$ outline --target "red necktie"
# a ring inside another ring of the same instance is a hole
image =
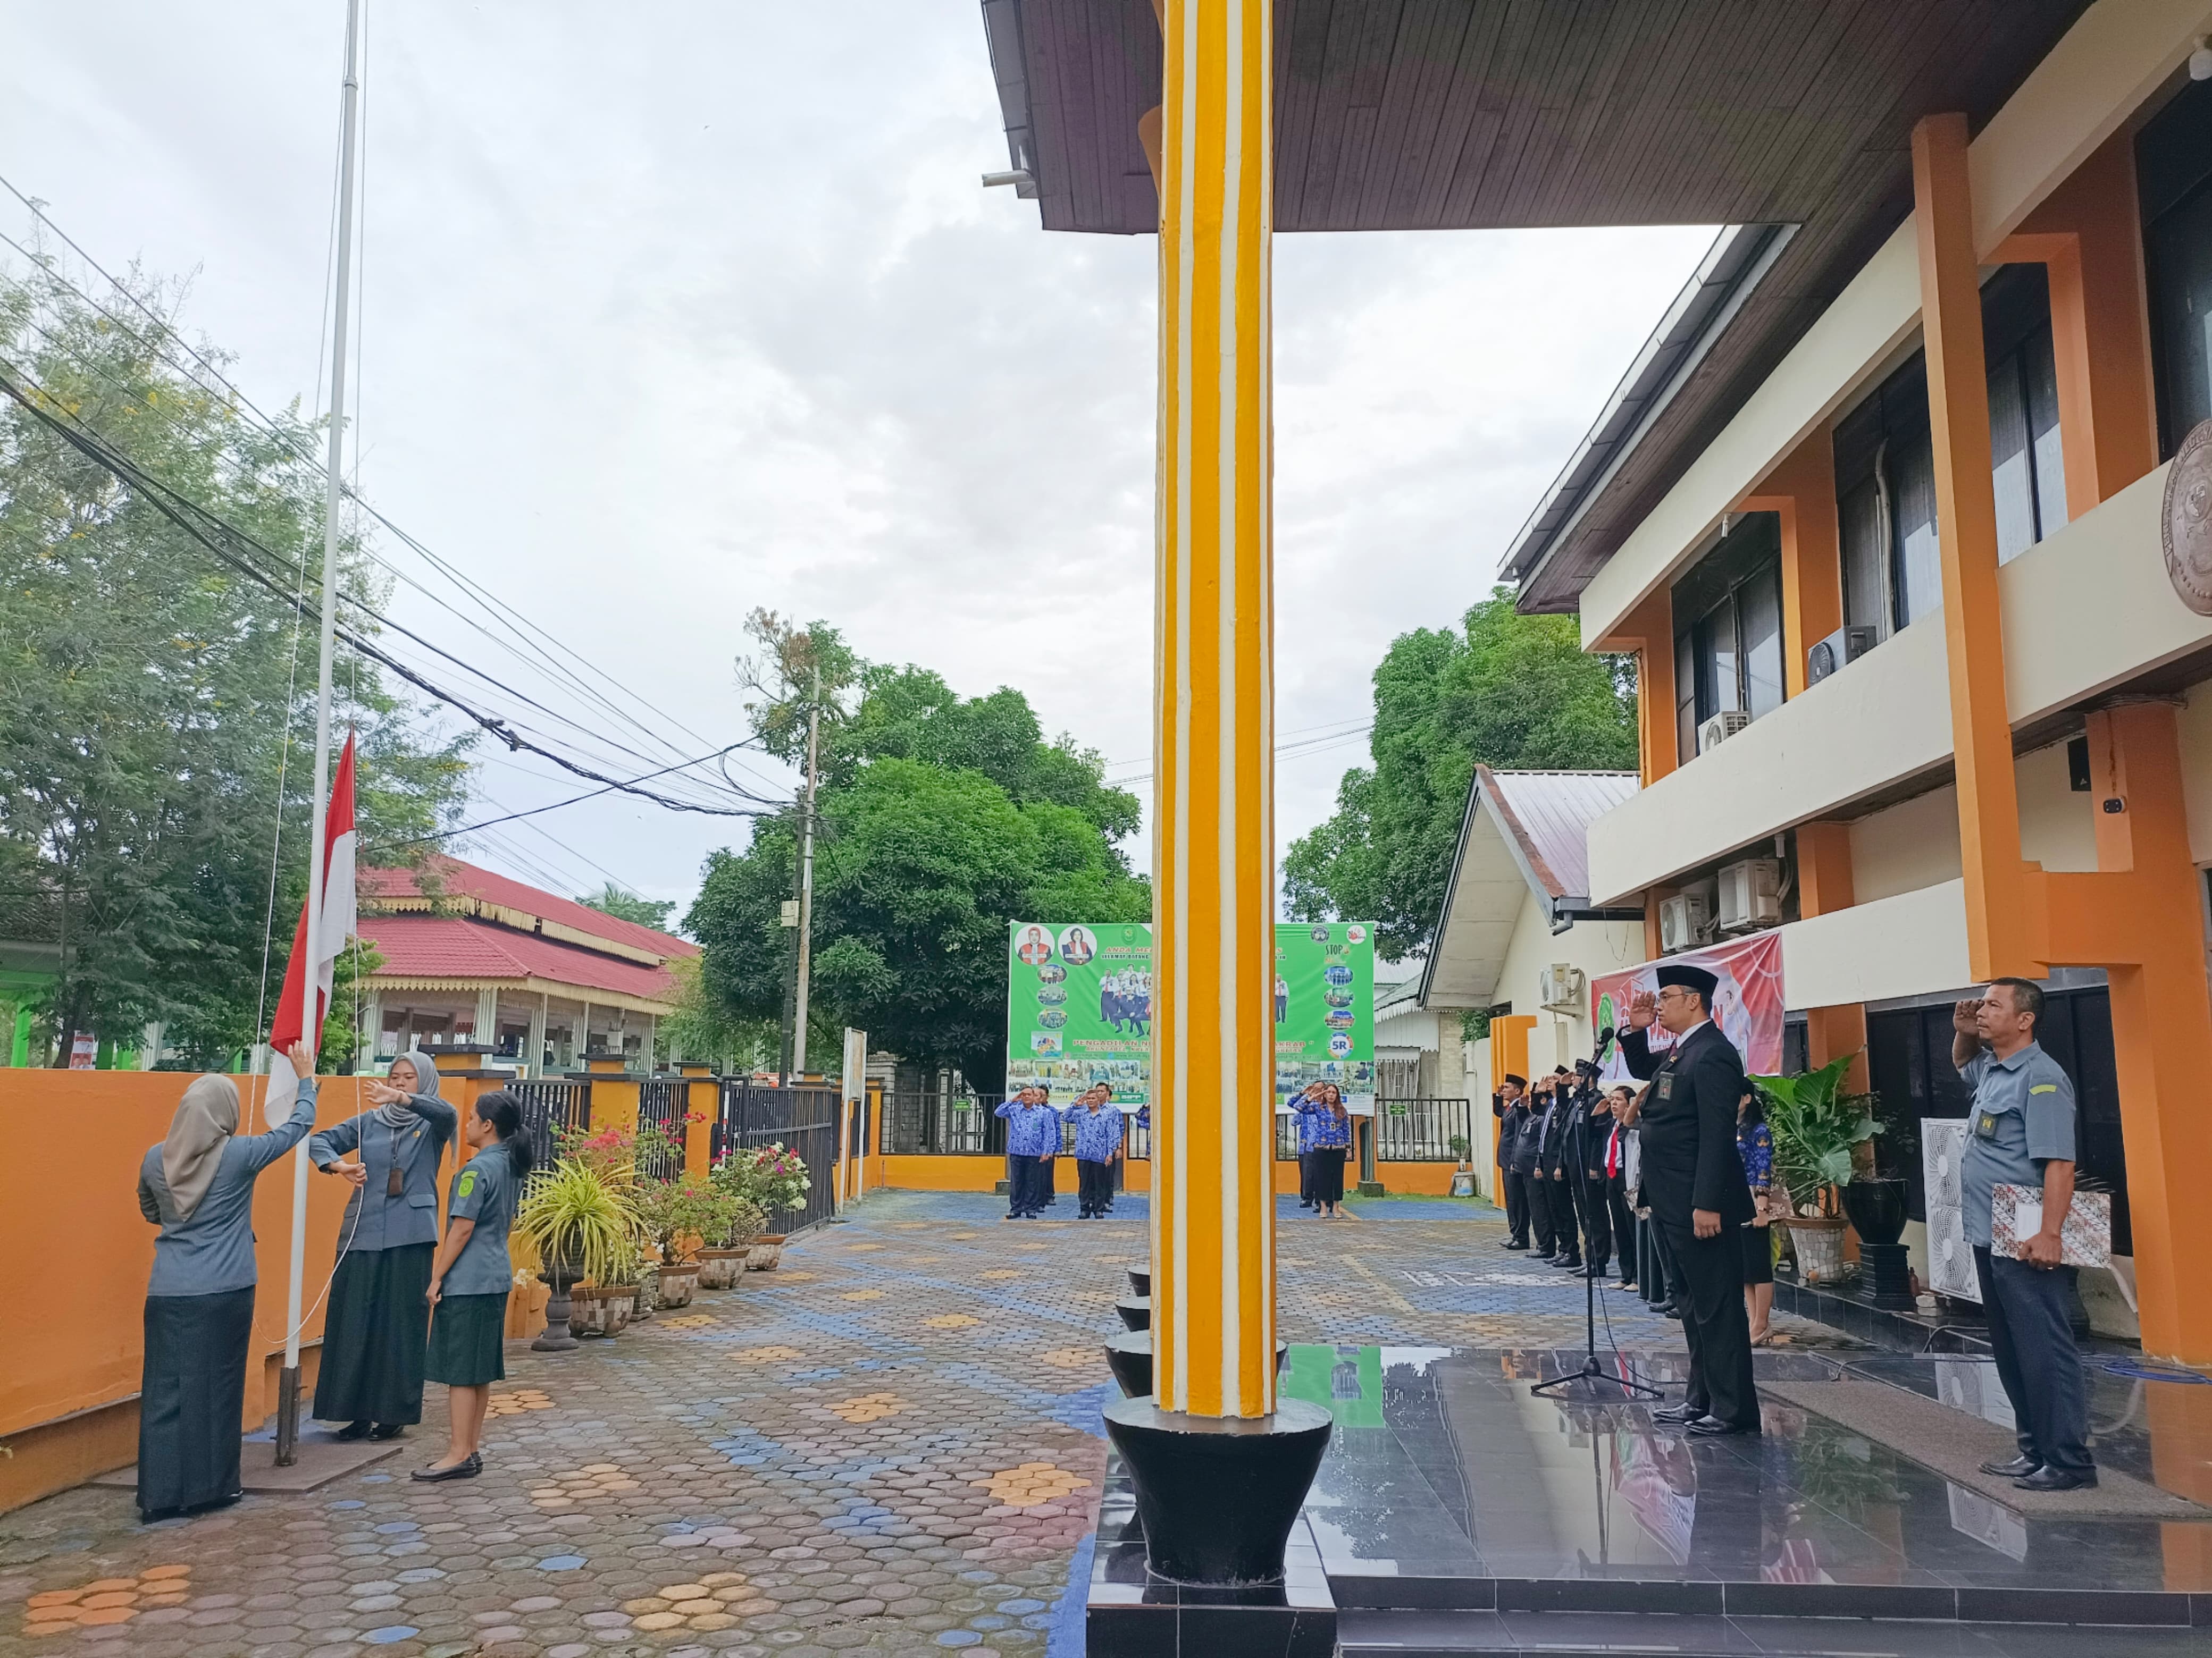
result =
[[[1617,1124],[1609,1136],[1606,1163],[1606,1172],[1608,1178],[1619,1173],[1619,1151],[1620,1129]]]

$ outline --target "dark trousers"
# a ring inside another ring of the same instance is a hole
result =
[[[2069,1473],[2089,1472],[2094,1463],[2087,1445],[2087,1411],[2086,1384],[2070,1324],[2076,1269],[2063,1266],[2044,1270],[1976,1246],[1975,1260],[1996,1368],[2015,1417],[2020,1451],[2036,1463]]]
[[[1686,1403],[1732,1425],[1755,1428],[1759,1424],[1759,1411],[1753,1379],[1747,1315],[1743,1295],[1741,1243],[1735,1228],[1725,1224],[1714,1238],[1698,1239],[1689,1224],[1677,1224],[1671,1218],[1659,1218],[1672,1272],[1678,1278],[1682,1293],[1684,1325],[1692,1358]]]
[[[1594,1267],[1602,1267],[1611,1260],[1613,1248],[1613,1230],[1607,1198],[1605,1176],[1601,1174],[1583,1180],[1580,1193],[1588,1263]],[[1624,1236],[1620,1246],[1625,1255],[1629,1245]]]
[[[1048,1179],[1048,1167],[1039,1157],[1023,1154],[1009,1154],[1010,1176],[1010,1215],[1035,1214],[1042,1206],[1046,1193],[1045,1181]]]
[[[1616,1173],[1601,1181],[1622,1279],[1632,1281],[1637,1278],[1638,1257],[1637,1234],[1634,1218],[1627,1200],[1625,1176]]]
[[[1102,1215],[1111,1200],[1113,1165],[1109,1163],[1078,1159],[1079,1212],[1084,1216]]]
[[[1543,1177],[1545,1197],[1550,1209],[1553,1227],[1557,1239],[1557,1253],[1577,1259],[1580,1258],[1579,1221],[1573,1193],[1575,1181],[1546,1174]]]
[[[1303,1206],[1311,1206],[1314,1202],[1314,1157],[1312,1151],[1301,1151],[1298,1159],[1300,1172],[1300,1199]]]
[[[1529,1241],[1531,1206],[1528,1187],[1528,1176],[1502,1168],[1500,1174],[1502,1197],[1509,1224],[1510,1242],[1525,1246]]]

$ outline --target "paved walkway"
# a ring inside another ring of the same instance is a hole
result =
[[[1127,1266],[1146,1261],[1143,1199],[1127,1197],[1109,1220],[999,1224],[997,1202],[980,1196],[888,1193],[787,1248],[781,1269],[567,1355],[539,1355],[513,1345],[486,1435],[486,1473],[476,1481],[421,1487],[405,1478],[443,1442],[443,1389],[397,1457],[301,1497],[252,1497],[224,1513],[141,1527],[126,1491],[86,1486],[0,1518],[0,1649],[137,1658],[338,1658],[376,1647],[427,1658],[586,1658],[592,1653],[804,1657],[854,1651],[1079,1655],[1081,1605],[1062,1598],[1073,1569],[1084,1572],[1105,1451],[1099,1412],[1113,1390],[1098,1349]],[[1462,1202],[1355,1201],[1357,1218],[1328,1224],[1281,1205],[1282,1332],[1291,1341],[1437,1346],[1579,1345],[1581,1284],[1498,1249],[1496,1212]],[[1679,1327],[1612,1290],[1601,1300],[1623,1346],[1679,1347]]]

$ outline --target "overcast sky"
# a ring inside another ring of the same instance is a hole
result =
[[[744,734],[732,659],[752,606],[835,622],[870,659],[923,663],[970,695],[1009,683],[1124,776],[1148,771],[1155,257],[1151,240],[1044,234],[1032,204],[976,181],[1007,161],[976,0],[856,0],[794,7],[743,0],[612,7],[571,0],[368,0],[360,486],[383,512],[552,637],[669,716],[641,715],[667,740],[599,748],[641,770]],[[1278,729],[1287,735],[1349,727],[1369,714],[1370,670],[1395,634],[1448,624],[1489,587],[1503,550],[1711,237],[1686,229],[1283,237],[1276,247]],[[237,356],[233,376],[263,406],[315,400],[335,162],[343,0],[0,0],[0,172],[103,264],[193,276],[185,321]],[[618,800],[583,804],[477,841],[470,857],[578,893],[612,875],[648,896],[689,900],[702,857],[743,827]],[[1360,738],[1285,762],[1277,812],[1285,843],[1328,813],[1341,769],[1366,757]],[[539,762],[504,758],[479,772],[483,816],[574,793]],[[401,587],[391,613],[451,649],[508,670],[455,607]],[[519,687],[612,734],[613,720],[537,681]],[[0,229],[25,240],[29,216],[1,194]]]

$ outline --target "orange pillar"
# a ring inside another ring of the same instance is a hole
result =
[[[1802,914],[1808,918],[1850,908],[1854,902],[1851,858],[1848,824],[1820,821],[1802,825],[1796,831],[1797,874]],[[1863,1005],[1849,1004],[1808,1010],[1808,1062],[1814,1069],[1849,1053],[1858,1055],[1847,1074],[1847,1087],[1863,1092],[1868,1086],[1865,1015]]]
[[[2039,975],[2044,963],[2034,955],[2027,869],[2021,858],[2012,741],[2006,697],[1986,371],[1967,161],[1967,123],[1962,113],[1924,116],[1912,129],[1911,142],[1923,332],[1937,502],[1941,568],[1971,970],[1976,977]]]
[[[1492,1017],[1489,1024],[1492,1044],[1492,1081],[1494,1087],[1502,1085],[1503,1078],[1509,1073],[1528,1077],[1528,1039],[1536,1022],[1534,1015],[1499,1015]],[[1487,1117],[1488,1168],[1496,1168],[1498,1125],[1496,1117]]]
[[[1824,422],[1740,504],[1744,512],[1775,512],[1779,521],[1785,667],[1785,695],[1795,697],[1807,689],[1808,649],[1844,624],[1832,432]]]
[[[1638,656],[1639,768],[1642,785],[1646,787],[1678,768],[1682,760],[1678,751],[1671,590],[1662,589],[1650,595],[1621,622],[1615,632],[1590,647],[1600,652]]]
[[[2089,158],[1996,252],[2001,263],[2044,263],[2048,273],[2069,518],[2079,517],[2158,465],[2156,417],[2141,227],[2131,136],[2122,131]]]

